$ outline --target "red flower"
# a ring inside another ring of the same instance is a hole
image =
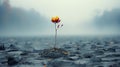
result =
[[[59,23],[60,22],[60,18],[57,16],[53,17],[52,17],[51,21],[54,23]]]

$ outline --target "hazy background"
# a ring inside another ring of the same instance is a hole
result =
[[[54,25],[55,24],[51,23],[51,17],[54,16],[60,16],[61,20],[61,22],[65,25],[60,29],[58,31],[58,35],[120,35],[120,8],[119,3],[120,5],[120,0],[0,0],[0,36],[33,36],[54,35]]]

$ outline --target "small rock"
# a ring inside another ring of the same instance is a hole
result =
[[[86,58],[92,58],[93,56],[93,54],[91,53],[87,53],[83,54],[83,57]]]
[[[23,52],[19,55],[24,56],[30,54],[26,51]]]
[[[20,60],[16,60],[14,57],[10,57],[9,55],[7,63],[8,63],[8,65],[12,66],[10,65],[14,65],[18,64],[18,61]]]
[[[5,48],[4,44],[0,44],[0,50],[5,50]]]
[[[71,61],[77,60],[80,58],[76,56],[73,57],[68,57],[68,60],[73,60]]]

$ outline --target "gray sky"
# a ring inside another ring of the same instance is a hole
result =
[[[101,16],[103,15],[105,11],[109,11],[108,12],[113,10],[117,8],[118,9],[120,9],[119,3],[120,5],[120,0],[10,0],[10,2],[13,7],[17,7],[24,8],[26,10],[34,9],[42,15],[45,16],[48,20],[49,21],[52,16],[60,16],[61,20],[61,21],[64,25],[64,27],[60,29],[59,30],[59,34],[64,35],[76,35],[85,34],[83,35],[92,34],[106,34],[107,32],[112,34],[117,31],[113,31],[113,30],[109,32],[109,29],[106,33],[105,31],[107,30],[103,30],[102,32],[97,31],[93,25],[93,23],[95,19],[96,16]],[[53,31],[50,31],[54,28],[51,28],[51,30],[46,30],[45,33],[54,34]],[[50,21],[51,25],[54,25],[51,23]]]

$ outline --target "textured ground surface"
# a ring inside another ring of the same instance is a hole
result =
[[[51,58],[45,58],[40,54],[42,53],[44,49],[49,49],[53,46],[54,42],[54,38],[50,37],[31,38],[14,38],[10,37],[8,38],[0,38],[0,67],[44,67],[44,65],[45,63],[47,67],[120,67],[120,37],[94,37],[96,38],[90,37],[60,37],[59,36],[57,44],[58,43],[57,47],[63,49],[67,50],[68,52],[68,56],[62,56],[62,55],[58,58],[55,57],[60,55],[59,53],[56,55],[52,54],[54,53],[48,55],[53,57]]]

